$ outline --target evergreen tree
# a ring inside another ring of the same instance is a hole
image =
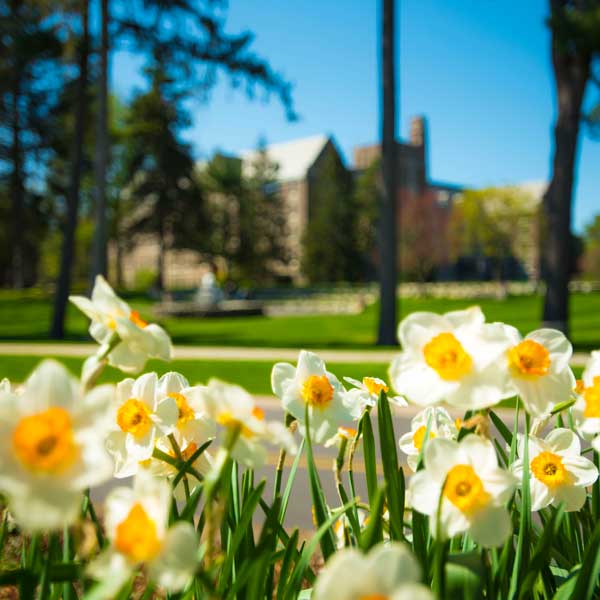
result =
[[[356,239],[356,230],[357,216],[354,200],[351,175],[345,168],[336,152],[327,152],[315,180],[310,199],[309,218],[303,241],[302,270],[305,276],[313,283],[348,281],[355,281],[359,279],[362,271],[362,259]]]
[[[0,5],[0,121],[0,177],[10,199],[8,244],[12,258],[8,274],[3,274],[17,289],[35,281],[36,260],[38,239],[36,227],[27,230],[25,225],[33,223],[40,213],[40,195],[33,192],[34,184],[40,184],[39,178],[48,148],[48,135],[51,127],[49,118],[62,82],[62,68],[59,61],[62,49],[59,38],[51,22],[42,11],[41,3],[25,0],[11,0]]]
[[[151,84],[150,89],[134,98],[125,124],[127,139],[124,151],[125,168],[130,174],[130,179],[126,187],[129,209],[132,213],[128,227],[130,234],[145,232],[156,234],[159,246],[156,285],[159,290],[164,290],[164,259],[166,250],[171,247],[193,247],[202,229],[203,217],[200,191],[195,184],[193,171],[194,165],[189,145],[182,142],[180,138],[181,130],[189,125],[190,117],[182,107],[176,83],[169,75],[163,55],[157,55],[152,66],[147,71]]]

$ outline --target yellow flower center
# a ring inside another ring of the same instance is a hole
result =
[[[585,389],[585,385],[582,379],[576,379],[576,384],[573,390],[576,394],[583,394],[583,393]]]
[[[600,418],[600,376],[594,377],[592,386],[588,387],[583,390],[583,395],[585,403],[584,416],[588,418]]]
[[[370,377],[364,377],[362,382],[370,394],[378,396],[382,390],[386,393],[390,390],[386,383],[378,379]]]
[[[185,461],[189,460],[198,449],[198,447],[194,442],[190,442],[186,448],[181,452],[181,455],[184,461]]]
[[[510,366],[516,371],[523,375],[528,375],[539,376],[547,374],[550,366],[550,357],[549,352],[544,346],[533,340],[527,339],[512,348],[508,350],[508,358]]]
[[[185,396],[179,393],[175,392],[171,392],[166,395],[171,398],[175,400],[178,408],[178,427],[182,426],[189,421],[195,419],[195,414],[193,410],[189,405]]]
[[[454,466],[447,474],[446,481],[443,492],[444,496],[462,512],[467,514],[475,512],[486,505],[490,501],[490,496],[485,490],[481,480],[470,465],[459,464]]]
[[[338,435],[347,439],[352,439],[356,436],[357,432],[355,429],[343,426],[339,426],[341,427],[338,427]]]
[[[68,412],[64,408],[58,407],[52,407],[43,412],[25,417],[20,420],[13,432],[12,439],[14,452],[21,463],[30,470],[47,473],[60,473],[73,464],[77,457],[78,449],[74,439],[71,418]]]
[[[426,430],[426,426],[421,426],[414,432],[413,437],[413,444],[417,450],[421,450],[425,436]],[[431,439],[435,437],[435,433],[431,431],[429,433],[429,438]]]
[[[458,339],[451,333],[441,333],[433,338],[424,346],[423,351],[426,363],[437,372],[442,379],[450,381],[455,381],[460,379],[471,371],[473,366],[473,362],[471,356],[466,352]]]
[[[361,595],[358,600],[388,600],[390,596],[382,594],[377,593],[373,594]]]
[[[325,408],[331,402],[334,393],[334,389],[330,383],[326,375],[311,375],[304,383],[301,391],[301,395],[304,401],[311,406],[318,408]]]
[[[561,457],[551,452],[540,452],[531,462],[531,470],[534,476],[548,487],[560,486],[569,480],[569,475],[564,466]]]
[[[124,555],[131,561],[136,563],[147,561],[155,557],[161,549],[161,543],[158,538],[156,524],[148,515],[140,503],[136,503],[131,509],[125,519],[116,527],[115,548]]]
[[[228,428],[239,428],[241,435],[246,438],[250,438],[254,436],[255,432],[243,423],[229,411],[223,411],[218,414],[216,421],[222,426]],[[258,407],[254,407],[252,411],[252,416],[259,420],[264,420],[264,411]]]
[[[148,322],[141,318],[141,317],[138,311],[132,310],[129,316],[129,320],[142,329],[148,326]]]
[[[117,416],[117,423],[123,432],[130,433],[136,437],[141,437],[147,434],[152,425],[152,421],[150,417],[150,412],[146,405],[141,401],[135,398],[130,398],[118,409]]]

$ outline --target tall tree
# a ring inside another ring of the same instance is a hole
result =
[[[84,137],[86,126],[86,120],[89,44],[89,0],[80,0],[79,4],[81,27],[81,37],[78,50],[78,60],[79,72],[77,81],[76,108],[71,157],[70,180],[67,198],[66,215],[61,252],[60,270],[55,297],[54,310],[50,334],[51,338],[60,339],[64,338],[64,325],[67,302],[70,291],[73,265],[75,261],[75,239],[79,207],[80,187],[83,170],[84,156]]]
[[[26,273],[32,269],[26,247],[23,225],[27,218],[27,211],[31,208],[35,213],[36,207],[28,206],[28,202],[36,202],[39,196],[31,193],[30,183],[40,171],[44,152],[48,146],[49,121],[48,116],[52,110],[61,81],[60,66],[61,44],[54,28],[41,9],[41,3],[24,0],[11,0],[0,5],[0,111],[0,177],[7,179],[11,201],[10,218],[11,280],[14,287],[21,288],[26,282]]]
[[[544,199],[542,271],[546,284],[543,319],[546,324],[568,333],[569,294],[568,289],[571,265],[571,232],[573,185],[584,94],[590,77],[593,61],[600,57],[600,0],[549,0],[552,41],[551,52],[557,99],[557,116],[554,131],[554,144],[551,180]]]
[[[158,245],[156,272],[156,286],[159,291],[165,288],[165,252],[172,247],[192,247],[202,229],[203,214],[200,194],[193,177],[194,163],[189,145],[181,142],[180,131],[189,125],[190,117],[182,107],[177,89],[177,82],[168,74],[169,59],[161,55],[156,57],[152,65],[147,71],[151,81],[150,89],[134,98],[126,121],[127,143],[125,163],[131,178],[125,189],[130,203],[129,231],[133,234],[142,232],[156,234]]]
[[[397,344],[396,333],[396,296],[397,274],[397,245],[396,241],[397,221],[396,201],[397,191],[396,170],[397,166],[396,153],[396,101],[395,78],[395,0],[382,0],[382,83],[382,113],[381,130],[382,180],[383,180],[379,221],[380,301],[379,321],[377,343],[381,345],[393,345]]]
[[[337,152],[329,151],[322,160],[315,178],[310,196],[310,216],[303,239],[302,272],[313,283],[348,281],[356,281],[362,274],[362,257],[356,241],[356,220],[357,214],[353,204],[354,198],[351,175],[342,164]]]
[[[107,217],[106,180],[109,156],[108,111],[109,27],[110,16],[108,0],[101,0],[101,17],[100,54],[100,72],[98,86],[98,101],[95,160],[94,166],[95,172],[95,185],[94,189],[95,207],[95,230],[91,271],[92,281],[97,274],[107,275]]]

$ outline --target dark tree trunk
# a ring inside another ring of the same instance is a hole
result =
[[[108,160],[108,55],[109,45],[108,33],[109,11],[108,0],[101,0],[101,24],[100,70],[99,85],[95,169],[95,226],[92,263],[92,282],[98,274],[107,275],[107,223],[106,176]]]
[[[156,290],[161,294],[164,290],[165,284],[164,280],[165,262],[165,254],[166,250],[165,245],[165,234],[163,220],[161,217],[158,229],[158,246],[157,263],[156,286]]]
[[[394,20],[395,16],[395,0],[383,0],[382,21],[382,143],[382,177],[383,181],[379,219],[379,233],[378,237],[380,260],[380,304],[379,325],[377,343],[381,345],[393,345],[397,344],[396,331],[396,304],[397,262],[398,258],[396,236],[397,227],[396,204],[397,189],[396,178],[396,154],[395,127],[396,111],[394,54],[395,50]]]
[[[554,149],[551,180],[543,200],[542,272],[546,285],[543,314],[544,325],[559,329],[568,335],[569,284],[571,265],[571,223],[574,174],[580,125],[582,101],[590,70],[590,55],[572,48],[559,39],[557,32],[552,30],[552,62],[556,85],[558,113],[554,131]],[[566,0],[550,0],[552,14],[559,15],[565,10]]]
[[[89,0],[81,0],[81,8],[82,36],[79,57],[79,77],[77,87],[77,101],[70,181],[67,199],[67,212],[61,252],[60,270],[54,306],[54,311],[50,334],[52,339],[64,339],[64,324],[67,304],[70,291],[73,267],[75,260],[75,237],[77,225],[79,205],[80,185],[82,175],[84,155],[84,137],[86,126],[86,119],[89,43],[89,29],[88,20]]]

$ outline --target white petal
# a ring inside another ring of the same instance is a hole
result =
[[[398,333],[398,337],[403,351],[408,351],[416,354],[420,354],[423,347],[426,344],[434,337],[440,333],[453,330],[453,326],[451,322],[445,319],[439,314],[428,312],[414,312],[403,319],[399,326]]]
[[[149,324],[143,331],[151,336],[152,343],[150,351],[150,357],[168,361],[172,359],[173,351],[172,343],[170,337],[163,328],[155,324]]]
[[[178,592],[185,588],[192,577],[198,564],[198,540],[193,526],[189,523],[179,521],[168,529],[160,555],[148,565],[150,578],[169,592]]]
[[[600,376],[600,349],[592,352],[588,360],[584,371],[582,377],[585,387],[591,387],[593,384],[595,376]]]
[[[436,479],[433,479],[427,470],[421,470],[412,476],[409,483],[411,506],[419,512],[430,516],[435,514],[438,506],[442,483]]]
[[[74,406],[77,394],[77,383],[64,366],[53,360],[44,360],[36,367],[27,380],[19,403],[21,411],[30,414],[44,411],[51,407],[61,407],[70,412]]]
[[[156,373],[152,372],[143,375],[136,379],[132,389],[132,396],[145,404],[149,411],[154,411],[157,403],[156,393],[158,384],[158,378]]]
[[[91,300],[83,296],[73,295],[69,297],[69,301],[73,304],[82,312],[89,318],[93,320],[98,320],[101,318],[98,310]]]
[[[441,484],[443,483],[449,470],[454,466],[465,462],[458,443],[452,440],[437,437],[428,441],[425,447],[424,454],[424,459],[425,467],[432,477]]]
[[[429,588],[422,584],[411,583],[400,586],[396,592],[394,592],[390,598],[390,600],[434,600],[435,597]]]
[[[109,355],[109,364],[127,373],[139,373],[143,368],[146,363],[147,357],[146,353],[138,349],[124,341],[121,341]]]
[[[176,372],[168,372],[162,375],[158,381],[158,390],[157,394],[159,399],[164,397],[171,393],[181,393],[182,390],[189,387],[189,384],[186,378],[182,375]]]
[[[485,321],[485,317],[479,306],[472,306],[466,309],[448,312],[443,315],[445,319],[449,321],[455,329],[456,328],[463,327],[471,329],[477,329],[483,325]]]
[[[167,435],[173,431],[178,421],[179,411],[176,401],[169,396],[158,402],[155,413],[152,419],[161,433],[163,435]]]
[[[485,547],[496,547],[502,545],[510,535],[512,530],[512,525],[508,511],[502,506],[497,506],[489,505],[488,507],[478,512],[471,522],[470,530],[470,534],[475,542]]]
[[[526,336],[526,339],[531,339],[546,347],[550,354],[551,370],[555,372],[560,372],[569,368],[569,362],[572,355],[572,346],[563,333],[557,330],[548,328],[544,328],[532,332]]]
[[[545,441],[548,445],[551,451],[566,456],[579,456],[581,451],[581,447],[579,439],[573,431],[565,428],[557,428],[550,432]]]
[[[10,510],[18,524],[29,532],[54,531],[61,529],[65,526],[73,524],[78,519],[82,498],[81,492],[75,492],[58,487],[45,485],[35,488],[31,488],[24,496],[11,497],[9,502]]]
[[[277,397],[282,398],[290,382],[295,378],[296,370],[294,366],[288,363],[276,363],[273,367],[271,374],[271,385],[273,392]]]
[[[401,583],[418,582],[421,577],[421,570],[417,561],[409,550],[402,544],[393,542],[388,545],[381,544],[373,548],[367,556],[367,569],[376,576],[382,592],[387,593],[392,593]]]
[[[477,472],[481,471],[484,472],[498,469],[498,462],[495,450],[492,442],[477,435],[473,434],[469,434],[463,438],[460,444],[460,448],[468,454],[471,463]]]
[[[458,383],[442,380],[437,373],[421,360],[417,360],[413,356],[406,353],[402,353],[392,361],[390,368],[390,378],[396,392],[407,398],[411,402],[423,406],[435,404],[442,401],[458,388]]]
[[[93,560],[89,564],[86,569],[86,573],[93,578],[102,583],[96,588],[92,588],[90,595],[97,600],[110,600],[116,596],[119,591],[125,584],[132,573],[132,568],[125,557],[112,549],[107,549],[101,553]]]
[[[582,456],[565,456],[563,459],[563,463],[566,469],[572,477],[572,484],[579,486],[590,486],[598,479],[598,470],[593,462]]]
[[[299,354],[296,371],[296,379],[301,382],[303,382],[309,377],[313,375],[325,375],[326,371],[324,362],[317,354],[308,351],[302,350]]]
[[[566,512],[579,511],[585,503],[587,494],[586,489],[583,487],[564,485],[556,488],[554,495],[553,505],[558,506],[564,501]]]
[[[553,496],[553,491],[548,488],[545,484],[540,481],[532,474],[530,474],[530,488],[531,510],[534,511],[538,511],[547,506],[552,502]]]

